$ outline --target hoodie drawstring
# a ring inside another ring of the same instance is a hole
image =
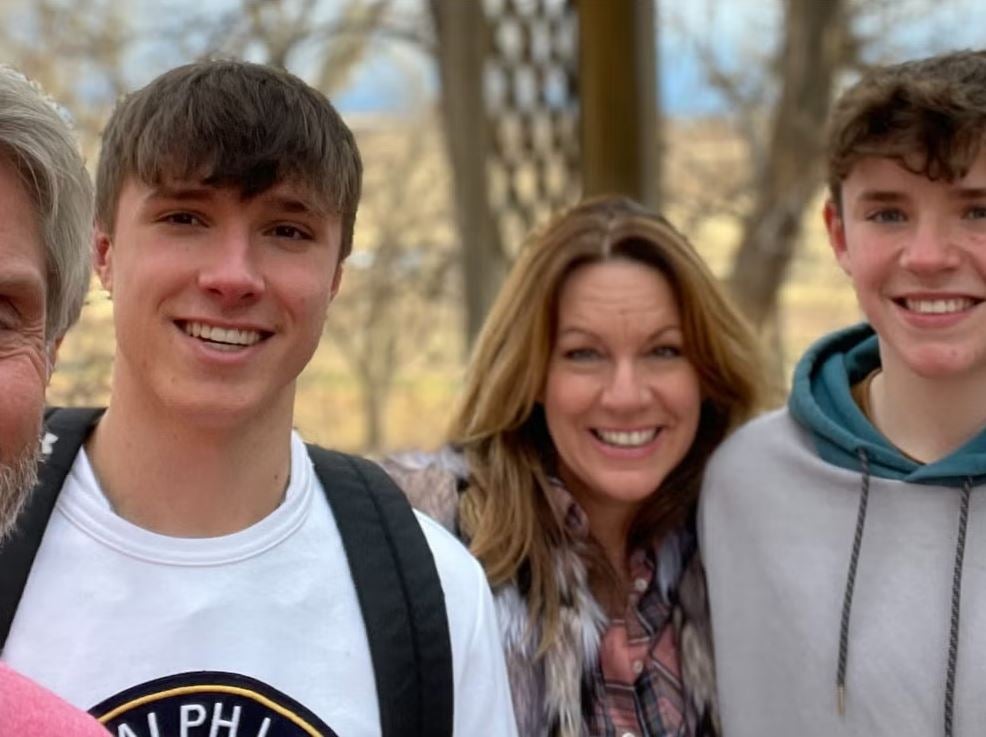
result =
[[[869,495],[870,477],[868,458],[864,450],[860,449],[858,453],[860,459],[862,472],[861,491],[857,515],[857,519],[846,583],[840,626],[837,680],[837,708],[840,716],[845,714],[845,682],[848,648],[849,622],[857,568],[864,528]]]
[[[961,489],[959,520],[953,573],[948,654],[944,710],[944,737],[952,737],[954,694],[959,644],[959,627],[963,562],[972,483],[972,478],[966,478]],[[836,684],[837,688],[837,706],[840,716],[845,714],[846,671],[848,654],[849,623],[857,569],[867,511],[870,483],[869,461],[864,450],[860,449],[858,453],[860,459],[862,478],[856,525],[849,565],[843,603],[840,627],[838,664]]]
[[[953,704],[959,641],[959,627],[961,588],[965,542],[972,483],[968,478],[963,482],[960,506],[960,513],[953,573],[948,662],[944,712],[944,737],[951,737],[952,731]]]

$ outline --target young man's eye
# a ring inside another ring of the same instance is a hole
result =
[[[178,225],[192,225],[201,224],[201,220],[195,215],[191,213],[178,211],[178,212],[168,213],[161,218],[161,221],[166,223]]]
[[[306,231],[296,226],[285,224],[280,224],[271,228],[270,233],[275,237],[293,240],[310,240],[312,236]]]
[[[884,208],[871,213],[867,215],[866,219],[872,222],[890,224],[905,222],[907,218],[902,210],[895,208]]]

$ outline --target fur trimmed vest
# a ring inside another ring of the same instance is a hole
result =
[[[555,644],[540,658],[535,657],[540,629],[529,624],[526,604],[516,584],[502,585],[493,590],[520,737],[588,737],[583,710],[583,693],[589,680],[595,677],[600,641],[607,619],[590,591],[585,564],[574,546],[561,546],[554,551],[555,576],[562,604],[559,633]],[[697,551],[686,561],[672,598],[672,622],[678,643],[685,708],[685,737],[717,737],[720,732],[704,572]],[[463,458],[448,448],[437,454],[407,454],[385,460],[382,465],[405,491],[414,507],[431,516],[461,538],[457,523],[459,481],[467,476]]]

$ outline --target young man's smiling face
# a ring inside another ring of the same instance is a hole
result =
[[[870,157],[858,161],[842,184],[841,211],[829,202],[824,211],[831,244],[842,267],[851,277],[863,312],[879,335],[884,370],[902,370],[927,379],[980,377],[986,383],[986,152],[981,152],[965,177],[955,181],[935,181],[913,173],[891,158]]]
[[[230,424],[292,411],[295,380],[310,359],[320,339],[326,310],[339,285],[340,218],[318,210],[304,189],[283,182],[247,200],[235,188],[205,186],[196,182],[172,182],[159,186],[147,185],[131,177],[124,182],[117,206],[114,232],[96,232],[96,270],[113,299],[117,347],[114,380],[114,397],[121,393],[161,411],[183,413],[204,423]]]

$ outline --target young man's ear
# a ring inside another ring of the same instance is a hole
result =
[[[330,290],[330,303],[334,300],[340,288],[343,271],[343,262],[340,261],[336,267],[332,280]]]
[[[98,223],[94,229],[92,252],[93,267],[104,289],[112,295],[112,243],[110,235]]]
[[[848,257],[844,222],[839,206],[829,197],[824,206],[823,215],[830,245],[840,266],[845,273],[851,276],[851,270]]]

